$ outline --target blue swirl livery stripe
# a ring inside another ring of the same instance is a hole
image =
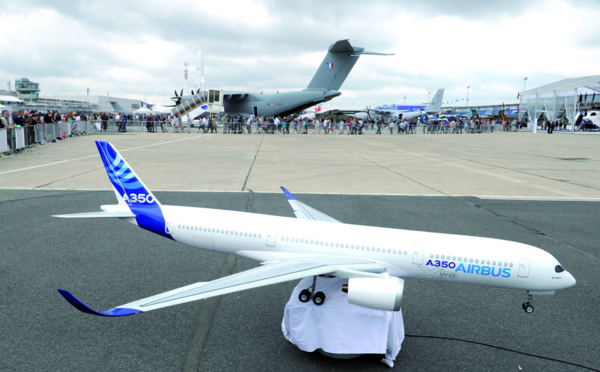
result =
[[[168,238],[173,239],[171,235],[166,232],[166,222],[160,204],[148,188],[143,183],[137,176],[120,154],[110,143],[103,141],[95,141],[106,170],[108,177],[116,192],[127,204],[132,212],[136,215],[136,219],[138,226],[150,231]]]

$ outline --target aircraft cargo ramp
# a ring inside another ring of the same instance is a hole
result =
[[[207,112],[211,114],[221,113],[224,112],[223,101],[223,90],[209,90],[207,91],[200,92],[183,101],[172,109],[172,115],[178,115],[183,116],[188,115],[193,119]]]

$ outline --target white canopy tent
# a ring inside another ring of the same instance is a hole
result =
[[[24,102],[20,99],[16,97],[9,95],[0,95],[0,103],[22,103]]]
[[[154,112],[155,111],[151,110],[144,106],[134,111],[134,113],[141,114],[153,114]]]
[[[12,107],[8,106],[3,106],[5,105],[0,104],[0,112],[3,112],[4,110],[8,110],[9,113],[12,113]]]
[[[549,121],[554,121],[557,117],[558,113],[564,110],[567,119],[570,124],[570,130],[573,131],[575,122],[579,113],[579,97],[585,95],[587,102],[592,102],[597,94],[600,102],[600,75],[591,76],[560,80],[560,81],[525,91],[520,94],[520,101],[519,120],[521,120],[526,110],[528,114],[528,127],[532,128],[535,133],[537,129],[537,120],[543,112]]]

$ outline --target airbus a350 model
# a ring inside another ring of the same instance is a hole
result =
[[[528,301],[523,304],[523,309],[529,313],[533,312],[532,294],[546,294],[575,285],[576,280],[552,255],[536,247],[516,242],[485,238],[345,224],[299,201],[286,189],[282,188],[297,218],[283,217],[224,210],[162,205],[110,143],[97,140],[96,144],[118,201],[117,205],[103,205],[100,212],[60,215],[55,217],[78,218],[102,217],[122,219],[161,236],[199,248],[235,254],[262,262],[259,267],[207,282],[200,282],[102,311],[94,311],[65,290],[58,289],[62,296],[81,312],[103,316],[125,316],[239,291],[314,276],[313,285],[299,294],[299,301],[322,305],[326,300],[315,284],[317,275],[331,275],[350,279],[346,287],[339,289],[347,292],[349,303],[365,307],[390,311],[399,310],[406,278],[419,278],[522,290],[528,292]]]
[[[348,75],[361,55],[393,55],[388,53],[369,52],[360,47],[353,47],[348,40],[340,40],[330,45],[328,52],[309,84],[304,90],[269,94],[242,92],[224,92],[223,102],[225,114],[232,115],[253,116],[287,116],[323,102],[328,101],[342,94],[339,90]]]

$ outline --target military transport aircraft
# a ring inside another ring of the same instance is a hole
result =
[[[369,52],[360,47],[353,47],[348,40],[339,40],[329,46],[327,54],[307,87],[303,90],[268,94],[244,92],[224,92],[223,104],[225,114],[229,115],[256,116],[286,116],[327,101],[341,95],[340,88],[348,75],[361,55],[394,55],[387,53]],[[178,100],[177,104],[186,99],[191,99],[192,96],[182,96],[175,93]]]
[[[262,262],[259,267],[207,282],[200,282],[102,311],[94,311],[65,290],[59,289],[60,294],[77,309],[86,313],[103,316],[125,316],[239,291],[314,276],[313,285],[300,293],[299,301],[323,305],[326,296],[316,289],[316,275],[331,275],[349,279],[347,286],[339,289],[348,293],[348,302],[359,306],[390,311],[400,309],[405,278],[418,278],[523,290],[528,292],[528,301],[522,305],[527,314],[533,312],[532,294],[546,294],[575,285],[576,280],[552,255],[536,247],[516,242],[486,238],[345,224],[299,201],[282,186],[283,191],[297,218],[293,218],[214,209],[162,205],[131,168],[116,149],[109,142],[95,141],[118,201],[117,205],[103,205],[100,212],[57,215],[64,218],[119,218],[166,238],[199,248],[235,254]]]

